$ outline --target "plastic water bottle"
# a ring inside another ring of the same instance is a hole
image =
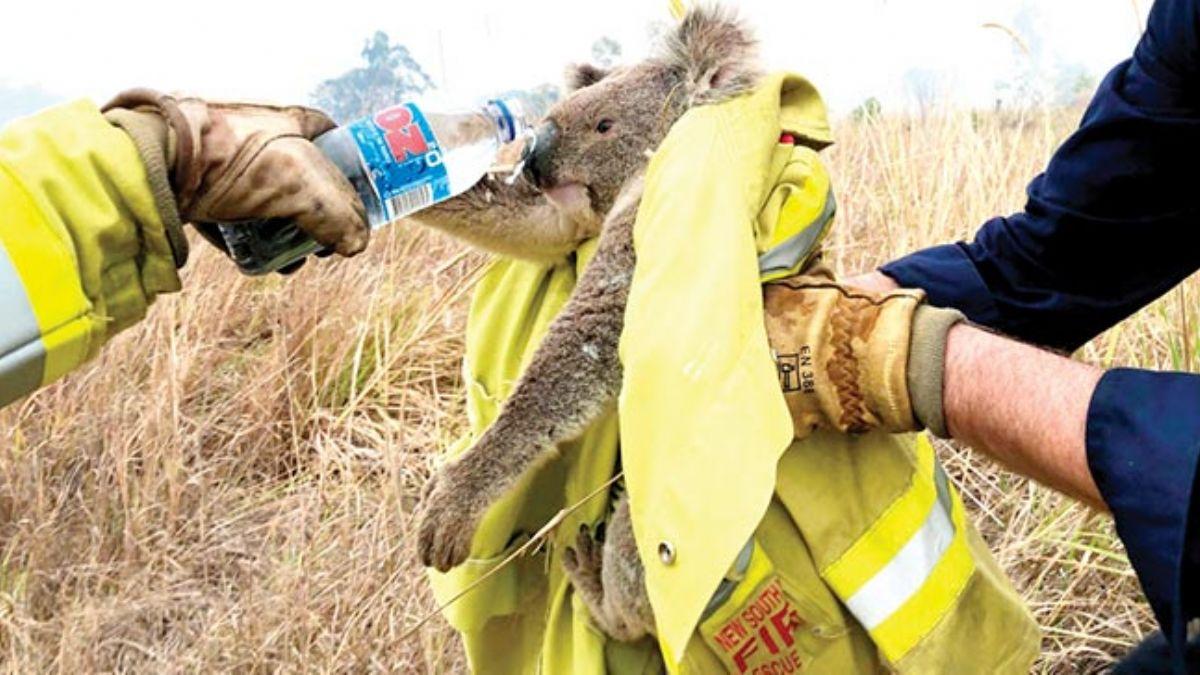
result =
[[[500,147],[526,132],[532,122],[520,100],[514,98],[492,99],[476,110],[442,112],[426,109],[413,102],[405,102],[324,133],[313,142],[351,182],[365,206],[369,226],[373,230],[466,191],[484,177],[496,161]],[[218,226],[231,257],[245,274],[259,275],[289,267],[310,254],[321,252],[322,247],[290,221],[282,219],[255,223],[223,223]]]

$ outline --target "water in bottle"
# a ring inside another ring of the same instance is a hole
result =
[[[532,120],[526,108],[516,98],[494,99],[477,109],[462,111],[436,111],[408,101],[332,130],[316,138],[313,142],[351,182],[364,204],[370,228],[375,229],[464,192],[478,182],[494,164],[500,147],[526,132]],[[319,250],[321,246],[288,220],[259,223],[220,224],[220,230],[230,254],[242,271],[253,276],[282,269]]]

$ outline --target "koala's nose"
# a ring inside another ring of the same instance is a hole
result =
[[[535,143],[532,151],[526,161],[525,170],[528,177],[539,188],[545,188],[552,187],[554,182],[551,169],[551,160],[557,145],[560,134],[559,126],[551,120],[546,120],[539,125],[535,131]]]

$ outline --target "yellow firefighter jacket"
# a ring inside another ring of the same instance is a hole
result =
[[[502,570],[445,611],[447,619],[462,634],[471,667],[479,673],[727,672],[769,675],[798,672],[1027,672],[1039,648],[1039,631],[970,524],[926,437],[876,434],[854,437],[821,433],[795,444],[763,328],[760,280],[794,272],[833,217],[830,180],[815,151],[831,141],[822,101],[807,80],[782,74],[770,78],[752,95],[690,111],[677,123],[652,160],[634,233],[638,259],[622,341],[625,382],[617,408],[599,420],[556,461],[532,474],[487,514],[473,544],[473,559],[446,575],[431,573],[436,597],[443,601],[488,570],[563,507],[575,503],[613,475],[619,455],[626,476],[636,534],[657,624],[657,639],[629,645],[606,640],[591,624],[563,575],[560,556],[582,524],[602,521],[609,505],[598,498],[572,514],[540,552]],[[590,243],[569,260],[552,266],[498,259],[477,288],[469,317],[464,369],[472,434],[450,451],[459,453],[490,424],[591,254]],[[782,131],[802,140],[798,146],[778,143]]]
[[[158,294],[180,289],[173,252],[152,196],[143,165],[129,136],[110,125],[90,102],[82,101],[49,109],[11,124],[0,131],[0,407],[54,380],[91,358],[111,336],[141,319]]]

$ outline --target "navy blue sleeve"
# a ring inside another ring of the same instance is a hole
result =
[[[1089,468],[1113,515],[1116,527],[1163,631],[1173,645],[1182,647],[1186,622],[1200,614],[1200,585],[1195,577],[1200,568],[1200,543],[1196,537],[1198,508],[1194,498],[1200,449],[1200,375],[1119,369],[1107,372],[1099,382],[1089,408],[1086,432]]]
[[[1076,132],[1058,149],[1045,170],[1028,185],[1025,211],[985,223],[973,241],[926,249],[880,268],[902,286],[925,288],[934,304],[959,308],[974,321],[1043,346],[1071,351],[1167,291],[1200,267],[1200,0],[1157,0],[1133,57],[1114,68],[1101,83]],[[1146,594],[1176,654],[1177,670],[1182,668],[1185,622],[1200,615],[1200,504],[1197,491],[1200,450],[1200,375],[1117,370],[1105,374],[1094,393],[1087,419],[1088,463]]]
[[[986,222],[972,242],[925,249],[880,268],[902,286],[925,288],[933,304],[960,308],[972,320],[1033,343],[1071,351],[1167,291],[1200,266],[1200,56],[1200,0],[1158,0],[1151,11],[1148,26],[1132,58],[1113,69],[1101,83],[1076,132],[1055,153],[1046,169],[1028,185],[1025,211]]]

